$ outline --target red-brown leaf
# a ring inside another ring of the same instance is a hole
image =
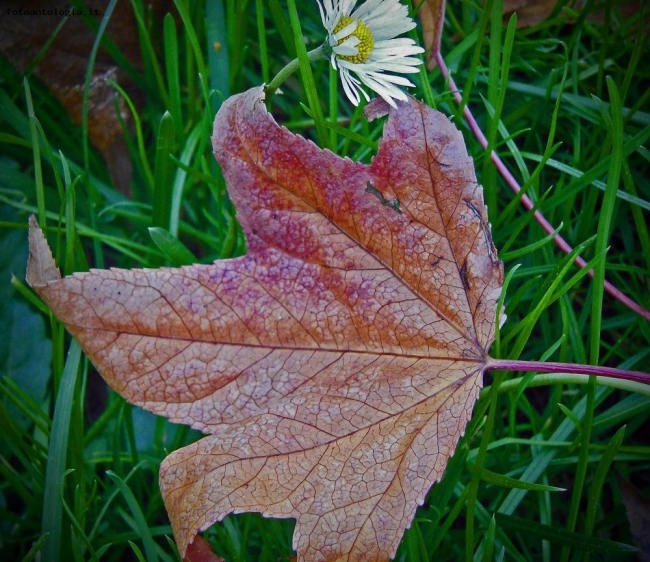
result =
[[[214,553],[209,543],[199,535],[196,535],[193,540],[188,546],[186,550],[185,555],[183,558],[183,562],[224,562],[224,559]]]
[[[197,533],[230,513],[257,511],[269,516],[297,518],[294,543],[300,561],[389,560],[432,483],[439,479],[471,415],[494,331],[496,308],[503,272],[490,237],[482,193],[460,134],[445,116],[411,99],[394,110],[378,99],[368,107],[371,118],[390,111],[380,148],[370,166],[343,159],[278,126],[265,109],[261,87],[228,99],[215,120],[214,147],[248,243],[247,256],[179,269],[94,271],[51,281],[51,257],[33,223],[30,272],[46,272],[28,279],[78,340],[109,384],[131,402],[212,435],[169,455],[161,466],[161,487],[181,554]]]

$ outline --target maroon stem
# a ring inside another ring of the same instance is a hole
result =
[[[604,280],[604,287],[607,292],[626,306],[646,319],[650,321],[650,312],[630,298],[608,281]],[[518,195],[522,188],[495,151],[490,151],[490,157],[498,171],[504,178],[513,191]],[[452,93],[458,104],[462,104],[462,97],[450,74],[438,47],[434,54],[436,62],[440,69],[443,76],[448,82]],[[488,141],[473,116],[467,105],[463,109],[464,115],[472,131],[484,149],[488,148]],[[546,233],[551,234],[556,231],[539,210],[534,210],[534,216]],[[556,233],[553,238],[557,246],[568,255],[573,250],[563,237]],[[535,203],[524,193],[521,198],[522,204],[529,210],[533,209]],[[581,256],[577,256],[575,262],[583,268],[588,264]],[[588,275],[593,278],[594,270],[590,268]]]
[[[568,373],[601,376],[634,381],[647,384],[650,384],[650,373],[620,369],[602,366],[589,365],[554,362],[524,361],[518,360],[498,359],[488,358],[485,370],[500,370],[530,372],[559,373]]]

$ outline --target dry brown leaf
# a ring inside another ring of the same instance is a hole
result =
[[[80,125],[82,121],[82,103],[89,56],[96,37],[82,16],[76,15],[65,16],[72,8],[68,0],[3,0],[0,22],[0,53],[22,72],[33,67],[33,72],[51,91],[75,122]],[[129,124],[130,115],[122,98],[117,98],[119,115],[115,108],[115,89],[106,82],[110,79],[121,83],[138,107],[143,97],[136,87],[116,65],[106,50],[99,48],[89,89],[88,131],[91,142],[103,154],[115,185],[125,193],[129,190],[131,167],[127,146],[123,136],[121,120]],[[140,46],[134,13],[128,2],[118,2],[107,27],[106,34],[118,47],[123,56],[137,68],[141,66]],[[106,0],[85,0],[84,7],[99,22],[107,7]],[[159,16],[171,7],[169,0],[150,0],[151,9]],[[57,27],[65,20],[63,26],[55,36]]]
[[[650,562],[650,501],[642,497],[638,490],[629,482],[620,477],[618,479],[622,500],[625,507],[634,544],[638,549],[637,555],[639,562]]]
[[[504,20],[508,20],[512,14],[516,12],[517,16],[517,28],[519,29],[533,26],[542,22],[552,15],[556,7],[558,0],[504,0],[503,5]],[[629,1],[618,1],[615,6],[609,6],[618,11],[623,18],[627,18],[631,17],[638,12],[641,6],[641,0],[633,0]],[[589,13],[587,17],[588,21],[599,23],[605,23],[606,17],[605,10],[601,9]],[[573,0],[563,5],[563,10],[568,8],[578,11],[584,10],[585,0]],[[568,23],[574,23],[573,20]]]
[[[435,55],[440,49],[445,10],[445,0],[423,0],[417,14],[421,24],[423,32],[423,39],[427,54],[426,59],[427,70],[433,70],[436,66]]]
[[[504,19],[508,19],[513,13],[517,12],[517,28],[523,28],[535,25],[541,22],[551,15],[558,0],[504,0],[503,5],[503,9]]]
[[[389,560],[431,485],[439,479],[469,420],[494,335],[497,300],[504,272],[491,240],[481,188],[459,132],[446,117],[411,98],[394,110],[378,99],[367,106],[371,119],[390,112],[378,153],[369,166],[341,158],[278,126],[265,109],[261,87],[230,98],[216,117],[213,145],[248,243],[247,256],[177,269],[93,271],[56,280],[51,256],[33,218],[30,231],[32,254],[27,279],[69,329],[110,385],[131,402],[212,435],[167,456],[161,467],[161,488],[181,554],[198,532],[231,513],[254,511],[272,517],[297,518],[293,544],[301,561]]]

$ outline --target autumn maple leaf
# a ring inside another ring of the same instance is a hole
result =
[[[254,511],[272,517],[295,518],[294,547],[302,561],[389,560],[431,485],[439,479],[470,417],[494,336],[497,301],[504,273],[491,240],[482,193],[461,136],[446,117],[411,98],[394,109],[377,99],[367,107],[371,119],[390,112],[380,147],[370,166],[341,158],[278,126],[265,109],[262,87],[229,98],[216,117],[213,144],[248,244],[247,256],[175,269],[93,271],[60,279],[45,240],[32,218],[28,280],[76,338],[108,383],[130,402],[211,435],[169,455],[161,465],[160,484],[181,554],[197,533],[231,513]]]

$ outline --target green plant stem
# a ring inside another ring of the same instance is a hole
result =
[[[634,381],[650,384],[650,373],[641,372],[595,365],[576,364],[557,362],[546,362],[500,359],[495,359],[489,358],[486,365],[486,370],[500,370],[534,372],[557,373],[568,373],[603,376]]]
[[[586,385],[590,379],[580,374],[556,373],[544,373],[537,374],[527,381],[526,388],[558,385],[575,384]],[[608,387],[650,397],[650,385],[642,383],[609,377],[596,377],[596,384],[601,387]],[[518,389],[524,380],[524,377],[515,377],[503,382],[499,388],[499,393],[511,392]],[[481,396],[485,395],[490,390],[491,386],[487,384],[481,391]]]
[[[266,93],[269,98],[273,95],[287,78],[299,69],[299,59],[296,58],[282,68],[269,84],[266,88]],[[327,47],[325,43],[314,50],[307,52],[307,59],[311,62],[327,58]]]

